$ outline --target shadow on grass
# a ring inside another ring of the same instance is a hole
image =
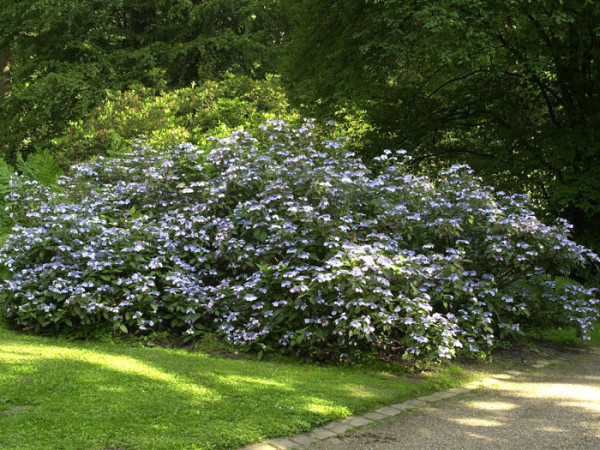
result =
[[[427,392],[433,388],[410,382],[402,383],[401,379],[353,370],[226,359],[178,350],[129,348],[98,345],[93,347],[73,345],[50,339],[12,337],[12,332],[0,335],[0,400],[10,412],[0,412],[0,447],[73,448],[233,448],[269,437],[299,433],[319,424]]]

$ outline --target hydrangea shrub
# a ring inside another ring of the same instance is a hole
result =
[[[1,313],[20,327],[38,329],[92,326],[109,323],[119,332],[171,331],[190,338],[212,331],[233,344],[265,351],[291,352],[322,358],[354,358],[365,352],[402,353],[404,357],[435,360],[450,358],[459,352],[474,353],[488,350],[494,341],[516,333],[529,316],[550,306],[556,310],[553,321],[578,326],[585,337],[599,315],[597,292],[572,283],[553,283],[554,278],[584,264],[599,262],[596,255],[568,239],[568,223],[545,225],[528,209],[525,196],[504,194],[484,185],[462,164],[440,172],[435,180],[408,172],[405,152],[386,152],[369,168],[353,154],[345,151],[343,139],[314,143],[314,129],[310,122],[294,130],[282,121],[270,121],[257,139],[241,130],[205,149],[183,144],[166,152],[138,146],[131,155],[74,166],[57,193],[31,182],[14,181],[15,188],[7,197],[9,213],[20,218],[1,251],[0,262],[11,272],[0,288]]]

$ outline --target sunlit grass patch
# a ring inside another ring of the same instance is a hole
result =
[[[234,448],[270,437],[296,434],[324,423],[432,392],[438,388],[458,384],[467,374],[454,366],[416,380],[396,375],[390,370],[367,368],[321,367],[286,361],[272,362],[218,357],[203,352],[178,349],[132,347],[122,343],[76,343],[65,340],[28,336],[0,328],[0,446],[10,448],[82,448],[101,449],[109,447],[134,448]]]

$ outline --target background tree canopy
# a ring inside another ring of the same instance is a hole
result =
[[[600,175],[598,134],[600,129],[600,3],[593,1],[464,0],[404,2],[393,0],[344,1],[304,0],[290,6],[296,24],[283,70],[293,99],[325,117],[341,107],[363,109],[373,130],[365,143],[366,151],[386,146],[409,148],[416,162],[424,165],[466,161],[490,182],[511,191],[526,189],[534,195],[540,207],[553,215],[563,215],[574,224],[577,238],[598,248],[596,225],[600,219]]]
[[[0,150],[12,161],[18,152],[28,153],[37,147],[43,147],[66,127],[69,121],[82,118],[102,99],[107,89],[124,89],[137,85],[149,87],[182,87],[196,81],[219,78],[226,71],[260,77],[274,70],[275,53],[285,27],[284,17],[279,13],[277,0],[76,0],[36,0],[12,1],[3,0],[0,9],[0,71],[10,65],[10,71],[2,79],[2,102],[0,106]]]

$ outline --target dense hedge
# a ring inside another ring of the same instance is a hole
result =
[[[568,225],[563,221],[549,227],[537,220],[526,206],[526,198],[483,187],[467,166],[454,166],[433,180],[406,172],[403,152],[385,152],[369,170],[356,156],[343,150],[343,140],[314,142],[314,128],[309,122],[296,130],[277,120],[262,128],[257,139],[242,131],[214,141],[212,150],[186,145],[163,151],[138,146],[131,155],[75,166],[70,176],[61,179],[62,190],[57,194],[32,182],[18,182],[8,198],[10,213],[21,218],[2,249],[0,261],[12,273],[0,290],[0,307],[4,316],[22,328],[55,329],[111,324],[117,331],[143,333],[164,329],[191,338],[210,331],[237,345],[268,351],[294,352],[318,357],[353,358],[364,352],[403,353],[405,357],[436,359],[453,357],[457,352],[476,353],[489,349],[495,342],[517,332],[530,318],[551,310],[554,323],[575,324],[586,334],[599,314],[595,291],[562,281],[554,283],[554,277],[586,263],[599,261],[597,256],[567,238]]]

